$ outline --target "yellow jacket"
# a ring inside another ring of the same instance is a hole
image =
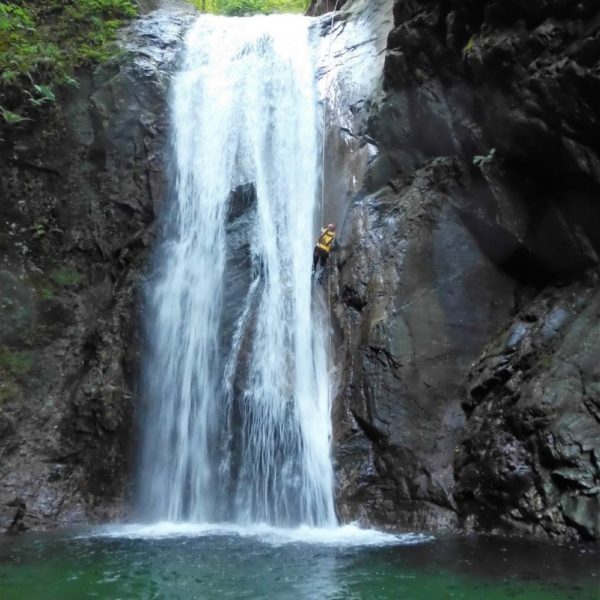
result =
[[[331,231],[327,228],[321,229],[321,234],[317,242],[316,247],[328,253],[331,252],[336,236],[335,232]]]

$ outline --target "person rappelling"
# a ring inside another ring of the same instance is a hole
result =
[[[316,243],[313,254],[313,276],[319,266],[323,269],[327,264],[330,253],[336,250],[338,246],[336,239],[336,225],[333,223],[327,225],[327,227],[321,229],[320,235]]]

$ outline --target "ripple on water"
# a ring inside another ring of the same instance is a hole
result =
[[[27,534],[14,538],[0,538],[0,600],[77,600],[89,598],[125,598],[135,600],[158,598],[187,600],[194,598],[203,600],[275,598],[279,600],[433,600],[450,598],[464,600],[598,600],[600,551],[593,546],[568,547],[521,540],[393,535],[351,526],[327,530],[304,528],[284,530],[261,526],[245,528],[228,525],[189,525],[162,523],[154,525],[128,525],[93,529],[83,532],[57,532],[50,534]]]

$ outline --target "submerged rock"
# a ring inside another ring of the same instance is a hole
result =
[[[13,535],[24,532],[28,529],[23,522],[26,512],[26,504],[22,499],[18,497],[7,503],[6,507],[14,509],[14,514],[10,523],[6,530],[7,534]]]

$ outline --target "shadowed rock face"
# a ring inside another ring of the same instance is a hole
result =
[[[600,185],[597,134],[600,125],[596,100],[600,83],[596,68],[597,4],[593,2],[570,3],[549,1],[529,3],[526,8],[491,1],[479,3],[421,1],[395,4],[396,28],[390,35],[385,70],[388,93],[373,124],[381,139],[396,149],[389,158],[393,169],[410,168],[431,156],[458,155],[471,165],[476,161],[481,180],[480,196],[501,216],[499,225],[485,232],[495,234],[496,260],[518,258],[515,274],[537,272],[539,276],[570,275],[597,264],[598,214],[593,203]],[[401,112],[409,118],[393,118]]]
[[[140,308],[140,294],[159,202],[166,193],[163,159],[167,127],[165,106],[168,72],[172,69],[190,13],[159,11],[138,21],[123,33],[124,59],[90,73],[79,73],[80,88],[62,93],[55,108],[47,108],[36,122],[2,134],[0,157],[0,195],[2,199],[0,226],[1,261],[0,266],[0,441],[0,531],[112,518],[122,514],[135,443],[134,410],[139,345],[137,319]]]
[[[365,100],[371,116],[351,133],[371,149],[368,168],[340,235],[344,250],[338,255],[334,305],[338,328],[340,390],[334,405],[335,454],[340,515],[397,527],[447,528],[457,526],[489,530],[515,530],[562,537],[599,538],[600,425],[597,406],[595,346],[597,280],[586,272],[597,267],[599,247],[599,97],[600,15],[597,2],[463,2],[448,0],[399,0],[394,3],[394,28],[388,38],[381,94]],[[573,281],[558,288],[553,283]]]
[[[469,375],[467,396],[463,406],[469,418],[455,458],[456,498],[462,513],[473,526],[489,528],[510,528],[518,531],[567,536],[575,531],[588,540],[600,538],[600,423],[599,366],[600,338],[598,276],[594,274],[577,283],[545,290],[484,353]]]

